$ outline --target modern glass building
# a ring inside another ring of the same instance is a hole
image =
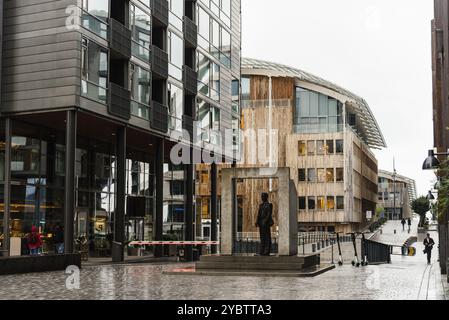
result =
[[[3,2],[2,96],[0,114],[0,238],[2,254],[27,254],[25,237],[35,225],[44,239],[43,253],[53,252],[56,226],[64,227],[65,253],[74,252],[74,241],[81,236],[87,237],[90,256],[113,256],[116,261],[124,260],[126,244],[132,240],[195,240],[195,224],[194,163],[173,165],[169,151],[179,142],[198,149],[220,144],[226,129],[232,130],[233,120],[240,118],[238,103],[230,90],[236,82],[239,89],[240,69],[240,0],[114,0],[22,1],[7,0]],[[224,159],[234,155],[223,153],[218,154]],[[156,257],[164,253],[158,249],[153,252]]]

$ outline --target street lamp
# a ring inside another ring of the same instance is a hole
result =
[[[438,156],[448,156],[449,154],[449,153],[435,153],[434,150],[429,150],[428,156],[425,160],[422,167],[423,170],[437,170],[440,165],[440,161],[435,157]]]

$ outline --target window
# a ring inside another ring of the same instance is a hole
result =
[[[326,171],[327,170],[319,168],[321,169],[317,169],[317,175],[318,181],[319,183],[323,183],[326,182]]]
[[[182,132],[182,128],[183,106],[183,90],[173,84],[169,83],[167,87],[168,87],[168,99],[169,105],[168,103],[169,111],[169,128],[177,131]]]
[[[104,48],[92,41],[84,38],[82,40],[82,78],[81,83],[82,95],[84,96],[103,103],[107,103],[108,73],[108,51]]]
[[[317,142],[316,140],[316,145],[317,155],[324,155],[325,148],[324,145],[324,141],[322,140],[318,140]]]
[[[240,111],[240,84],[239,80],[232,80],[231,88],[232,102],[232,112],[237,113],[241,112]]]
[[[242,89],[241,87],[242,93],[241,91],[242,99],[243,100],[249,100],[251,99],[250,90],[250,82],[251,82],[249,77],[242,77],[241,79],[241,83]]]
[[[308,209],[311,210],[315,210],[316,208],[316,200],[314,196],[310,196],[312,197],[308,197]]]
[[[343,154],[344,152],[344,147],[343,140],[336,140],[336,153],[339,154]]]
[[[325,197],[321,196],[317,197],[317,210],[325,210]]]
[[[344,169],[342,168],[336,168],[336,181],[339,182],[343,182],[344,180]]]
[[[183,29],[182,17],[184,16],[184,0],[169,0],[169,11],[170,9],[169,16],[169,20],[170,24],[177,28],[178,30],[182,31]]]
[[[132,103],[131,104],[131,113],[137,116],[145,119],[149,119],[150,92],[150,72],[137,65],[131,64],[130,67],[130,87]]]
[[[333,168],[330,168],[326,169],[326,182],[330,183],[333,182],[334,182],[334,170]]]
[[[184,195],[184,181],[182,180],[173,180],[175,181],[170,181],[170,185],[171,195],[174,196],[180,196]]]
[[[333,154],[334,154],[334,144],[333,140],[328,140],[327,139],[325,148],[326,150],[326,154],[330,155]]]
[[[337,196],[336,199],[336,206],[337,210],[344,210],[344,197],[342,196]]]
[[[198,99],[198,122],[199,128],[198,133],[200,136],[200,141],[209,142],[213,144],[219,144],[220,140],[220,109],[214,106],[212,106],[200,99]]]
[[[298,152],[299,156],[305,156],[306,154],[306,142],[304,141],[299,141],[298,144]]]
[[[130,27],[132,34],[132,54],[136,57],[148,63],[150,58],[151,34],[151,20],[150,16],[136,6],[134,5],[130,5]]]
[[[335,198],[332,196],[328,196],[327,199],[327,207],[328,211],[332,211],[335,210]]]
[[[198,52],[198,91],[216,101],[220,101],[220,66],[212,61],[204,55]]]
[[[315,141],[308,141],[307,144],[308,155],[311,156],[315,155]]]
[[[306,180],[306,170],[304,169],[298,169],[298,178],[299,182],[305,182]]]
[[[314,169],[308,169],[308,175],[307,173],[308,178],[308,182],[316,182],[316,170]]]
[[[168,44],[169,66],[169,75],[181,82],[183,78],[182,69],[184,61],[184,47],[183,40],[173,32],[168,32]]]
[[[198,25],[199,35],[202,36],[198,39],[199,43],[203,47],[208,50],[209,48],[209,44],[208,44],[210,37],[210,19],[209,15],[205,10],[200,7],[198,7]]]
[[[299,197],[299,210],[306,210],[306,198],[304,197]]]
[[[341,103],[334,99],[325,95],[302,88],[297,87],[296,90],[296,102],[294,124],[294,131],[300,133],[314,133],[337,132],[342,132],[342,113],[343,108]]]
[[[107,24],[109,15],[109,0],[83,0],[82,7],[83,10],[82,15],[82,26],[87,29],[99,36],[105,39],[107,39],[108,28]]]

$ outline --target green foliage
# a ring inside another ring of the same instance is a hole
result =
[[[426,215],[430,210],[430,201],[425,197],[423,196],[419,198],[414,200],[411,205],[414,212],[420,216],[420,220],[419,227],[423,227],[424,225]]]
[[[444,217],[446,217],[449,210],[449,161],[447,160],[440,164],[440,167],[438,171],[438,175],[441,179],[440,180],[440,186],[438,192],[438,201],[436,207],[436,212],[438,219],[438,224],[444,224],[448,221],[445,221]]]

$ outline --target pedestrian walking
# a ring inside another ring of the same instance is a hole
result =
[[[402,223],[403,231],[405,231],[405,226],[406,222],[405,218],[402,218],[401,225]]]
[[[431,253],[435,244],[434,240],[430,237],[430,233],[428,233],[426,238],[425,238],[423,243],[425,247],[424,252],[424,254],[427,254],[427,260],[428,264],[431,264]]]
[[[30,252],[30,255],[38,255],[39,253],[39,249],[41,248],[42,244],[42,240],[37,228],[34,226],[32,226],[31,231],[31,232],[28,237],[28,248]]]
[[[59,224],[57,224],[55,230],[54,235],[55,253],[58,254],[63,254],[64,252],[64,232],[62,228]]]
[[[411,218],[409,218],[407,219],[408,225],[408,229],[410,232],[411,228],[412,223]]]

